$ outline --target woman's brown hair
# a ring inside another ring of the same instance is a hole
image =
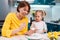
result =
[[[17,7],[17,12],[20,12],[19,9],[20,8],[27,6],[28,6],[29,10],[27,11],[30,12],[30,4],[28,2],[24,1],[20,1]]]

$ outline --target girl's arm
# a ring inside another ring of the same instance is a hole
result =
[[[29,35],[30,35],[34,33],[35,33],[36,29],[35,31],[35,26],[32,22],[32,24],[29,31],[24,34]]]
[[[44,27],[43,30],[43,32],[47,32],[47,26],[45,22],[43,26]]]

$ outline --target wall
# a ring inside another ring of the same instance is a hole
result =
[[[57,3],[52,9],[52,20],[56,20],[60,19],[60,3]]]
[[[0,0],[0,20],[4,20],[4,19],[9,11],[8,2],[8,0]]]
[[[40,7],[34,6],[36,7],[31,7],[31,10],[45,10],[47,14],[45,18],[45,21],[56,20],[60,18],[60,5],[59,7],[60,4],[59,3],[55,3],[57,4],[52,8],[51,7],[47,8]],[[12,11],[10,12],[16,12],[16,7],[9,7],[8,2],[8,0],[0,0],[0,20],[4,20],[6,16],[8,13],[8,12]],[[31,16],[30,14],[29,16]]]

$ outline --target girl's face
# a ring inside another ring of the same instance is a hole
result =
[[[25,17],[28,13],[28,9],[29,11],[28,6],[24,6],[26,7],[23,7],[19,9],[21,17]]]
[[[43,17],[41,12],[36,12],[35,16],[35,20],[38,22],[42,20],[42,16]]]

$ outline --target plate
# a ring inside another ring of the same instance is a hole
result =
[[[41,39],[42,37],[41,36],[43,35],[36,33],[35,33],[30,36],[25,36],[29,39]]]

